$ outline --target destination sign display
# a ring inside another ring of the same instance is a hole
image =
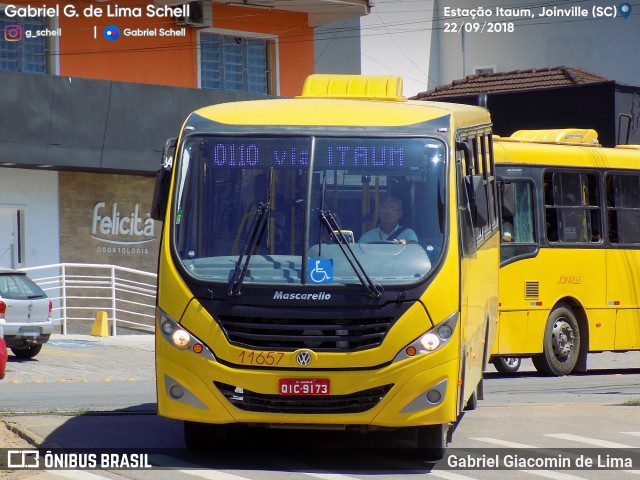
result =
[[[431,139],[407,138],[318,138],[315,143],[314,168],[341,169],[406,169],[413,170],[421,168],[426,158],[430,158],[444,151],[444,146],[439,142]],[[207,165],[214,168],[308,168],[311,156],[311,139],[295,137],[261,138],[192,137],[185,148],[190,152],[190,159],[199,154],[204,156]]]

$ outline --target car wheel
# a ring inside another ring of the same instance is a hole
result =
[[[508,374],[517,372],[521,365],[521,359],[518,357],[497,357],[492,360],[493,365],[499,373]]]
[[[13,354],[17,357],[23,359],[28,359],[33,358],[42,350],[42,344],[32,345],[28,347],[11,347]]]

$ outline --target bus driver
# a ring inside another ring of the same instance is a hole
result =
[[[411,229],[400,225],[399,222],[403,214],[402,207],[402,201],[394,197],[386,197],[382,203],[379,216],[380,221],[379,226],[363,234],[358,243],[370,243],[386,241],[405,244],[410,243],[418,243],[418,239],[416,233]]]

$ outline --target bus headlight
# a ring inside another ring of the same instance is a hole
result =
[[[184,349],[188,347],[190,343],[190,335],[186,331],[181,329],[177,329],[171,334],[171,339],[174,345],[179,348]]]
[[[180,349],[185,349],[189,347],[192,342],[192,335],[183,328],[172,318],[160,309],[157,307],[157,321],[163,337],[174,346]]]
[[[178,349],[183,350],[189,350],[210,360],[216,361],[215,357],[208,347],[191,333],[185,329],[172,318],[159,308],[156,309],[157,322],[159,333],[169,344]]]
[[[162,331],[165,335],[169,336],[173,333],[174,329],[174,323],[170,321],[165,319],[166,320],[162,322],[161,327]]]
[[[423,349],[429,352],[434,351],[437,349],[441,342],[440,338],[438,335],[431,333],[426,333],[420,340],[421,346],[422,344]]]
[[[447,340],[452,336],[453,332],[453,331],[450,325],[446,324],[442,325],[437,328],[438,332],[438,336],[445,340]]]
[[[456,327],[459,313],[455,312],[445,320],[428,331],[403,349],[397,354],[392,363],[404,360],[422,354],[428,354],[437,351],[447,344],[452,337]]]

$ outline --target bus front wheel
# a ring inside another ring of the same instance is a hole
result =
[[[580,349],[580,333],[577,321],[570,306],[566,304],[559,304],[551,313],[547,321],[544,333],[543,346],[543,352],[532,357],[533,364],[539,372],[550,375],[561,376],[570,374],[578,360]]]
[[[207,450],[227,445],[232,438],[232,426],[225,424],[212,424],[189,421],[184,421],[184,438],[185,446],[190,450]]]
[[[493,365],[498,372],[504,374],[511,374],[517,372],[521,365],[521,358],[517,357],[494,357],[492,360]]]
[[[435,461],[443,458],[444,457],[448,441],[448,424],[440,424],[436,425],[431,425],[415,427],[417,434],[417,447],[420,457],[425,460]]]

